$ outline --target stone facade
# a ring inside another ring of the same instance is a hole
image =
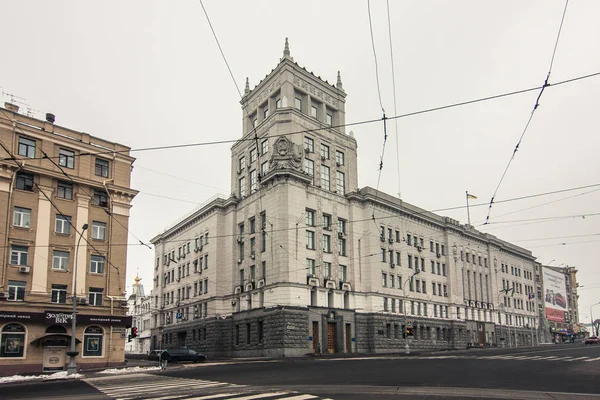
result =
[[[500,345],[510,332],[517,335],[528,325],[537,328],[537,308],[530,296],[534,290],[534,260],[532,252],[443,216],[437,215],[370,187],[358,188],[357,143],[352,132],[345,133],[345,94],[339,72],[335,86],[323,80],[292,61],[288,45],[277,67],[251,91],[248,83],[242,102],[243,137],[231,147],[231,196],[215,198],[152,239],[156,247],[153,308],[157,310],[152,335],[155,346],[190,346],[210,354],[283,356],[331,352],[395,352],[404,347],[404,316],[414,324],[415,337],[408,338],[416,348],[457,348],[469,346]],[[207,340],[190,339],[199,328],[207,329]]]

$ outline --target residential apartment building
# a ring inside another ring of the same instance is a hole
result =
[[[127,301],[128,307],[127,315],[132,316],[131,326],[137,328],[137,335],[135,338],[128,336],[128,340],[125,346],[125,352],[130,353],[145,354],[151,350],[151,344],[150,340],[151,336],[151,321],[152,313],[151,308],[152,298],[151,294],[147,296],[144,291],[144,287],[141,283],[141,279],[137,274],[132,287],[132,291]]]
[[[0,247],[1,266],[0,271],[0,375],[63,370],[68,362],[67,351],[70,347],[73,300],[77,302],[76,335],[78,355],[76,359],[78,366],[85,369],[93,366],[118,365],[124,362],[125,329],[130,323],[125,311],[126,246],[111,247],[111,243],[126,244],[130,204],[137,192],[130,188],[130,173],[133,161],[127,147],[56,125],[52,113],[43,121],[19,114],[17,105],[5,104],[5,108],[0,108],[0,237],[3,243]]]
[[[584,336],[580,324],[578,306],[578,300],[579,296],[577,292],[578,285],[576,276],[577,272],[577,268],[568,266],[562,267],[544,266],[541,268],[542,274],[542,282],[541,293],[543,296],[544,312],[542,316],[541,322],[543,338],[544,342],[561,342],[570,341]]]
[[[531,298],[534,288],[534,258],[529,251],[450,219],[424,210],[378,190],[358,187],[357,160],[357,140],[345,127],[345,93],[339,71],[335,85],[328,83],[294,62],[286,42],[283,56],[273,71],[251,90],[247,81],[242,107],[243,136],[231,148],[231,196],[214,198],[151,240],[156,249],[154,268],[152,348],[188,346],[208,354],[242,356],[254,355],[283,356],[333,352],[387,352],[402,349],[406,339],[419,348],[455,348],[505,343],[520,344],[531,342],[530,330],[538,327],[537,308]],[[413,326],[414,336],[405,338],[406,327]]]

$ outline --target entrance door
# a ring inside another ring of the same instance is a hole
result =
[[[328,323],[328,352],[331,353],[335,353],[336,349],[336,323]]]
[[[316,353],[320,352],[320,349],[318,348],[319,344],[319,324],[317,321],[313,321],[312,326],[313,347],[313,352]]]
[[[62,347],[44,347],[43,364],[43,372],[56,371],[61,371],[65,369],[66,361],[66,346]]]
[[[346,351],[347,353],[351,353],[352,352],[351,329],[351,324],[347,323],[346,326],[345,332],[346,338]]]

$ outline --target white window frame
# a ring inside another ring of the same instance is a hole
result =
[[[105,266],[105,260],[103,256],[97,255],[91,255],[90,264],[90,268],[89,272],[95,274],[104,274]]]
[[[36,147],[36,141],[32,139],[22,136],[19,137],[18,150],[18,154],[25,157],[30,158],[35,158]],[[24,151],[22,153],[22,146],[24,147]],[[27,142],[31,142],[32,143],[27,143]]]
[[[11,251],[10,264],[13,265],[27,265],[28,255],[28,247],[26,246],[12,245],[11,247]],[[16,255],[16,262],[13,262],[13,260]]]
[[[67,285],[58,285],[60,286],[64,286],[64,288],[58,288],[52,287],[51,290],[51,303],[58,304],[62,304],[66,303],[67,293]],[[56,291],[56,301],[52,301],[52,296],[53,298]],[[60,301],[62,299],[65,301]]]
[[[257,183],[256,170],[252,170],[249,174],[250,182],[250,192],[251,194],[257,191]]]
[[[268,139],[264,139],[261,143],[261,155],[264,154],[268,153],[269,149],[269,141]]]
[[[13,226],[17,227],[28,228],[31,226],[31,209],[20,207],[15,206],[13,214]]]
[[[53,256],[52,269],[55,270],[68,271],[70,253],[66,251],[56,250],[53,251]]]
[[[336,163],[340,165],[341,166],[345,165],[345,154],[342,152],[338,150],[336,150]]]
[[[345,173],[340,171],[336,171],[336,189],[337,193],[341,195],[345,195]]]
[[[59,214],[56,214],[55,221],[55,233],[69,235],[71,231],[70,230],[71,225],[70,224],[71,218],[72,217]]]
[[[330,190],[330,168],[324,165],[321,165],[320,182],[321,180],[321,188],[326,190]]]
[[[239,189],[240,197],[246,197],[246,177],[241,177],[238,182],[239,186]]]
[[[75,153],[73,150],[71,150],[64,148],[60,148],[59,151],[59,165],[70,169],[74,169],[74,165]]]
[[[106,240],[106,223],[99,221],[93,221],[92,224],[92,239],[99,240]]]
[[[315,232],[310,230],[306,230],[306,248],[310,250],[315,250]]]
[[[25,297],[26,281],[16,281],[8,280],[8,296],[7,301],[24,301]]]
[[[102,306],[103,300],[103,294],[104,292],[103,288],[97,288],[91,287],[89,288],[88,297],[88,302],[90,306]]]

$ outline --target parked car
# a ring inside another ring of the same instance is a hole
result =
[[[592,336],[585,339],[585,344],[598,344],[600,343],[600,339],[596,336]]]
[[[555,293],[557,294],[554,294],[554,299],[556,304],[563,308],[566,308],[567,306],[565,298],[559,293]]]
[[[207,357],[204,354],[198,353],[195,350],[187,348],[174,348],[167,350],[171,357],[171,362],[189,361],[194,362],[205,362]]]

